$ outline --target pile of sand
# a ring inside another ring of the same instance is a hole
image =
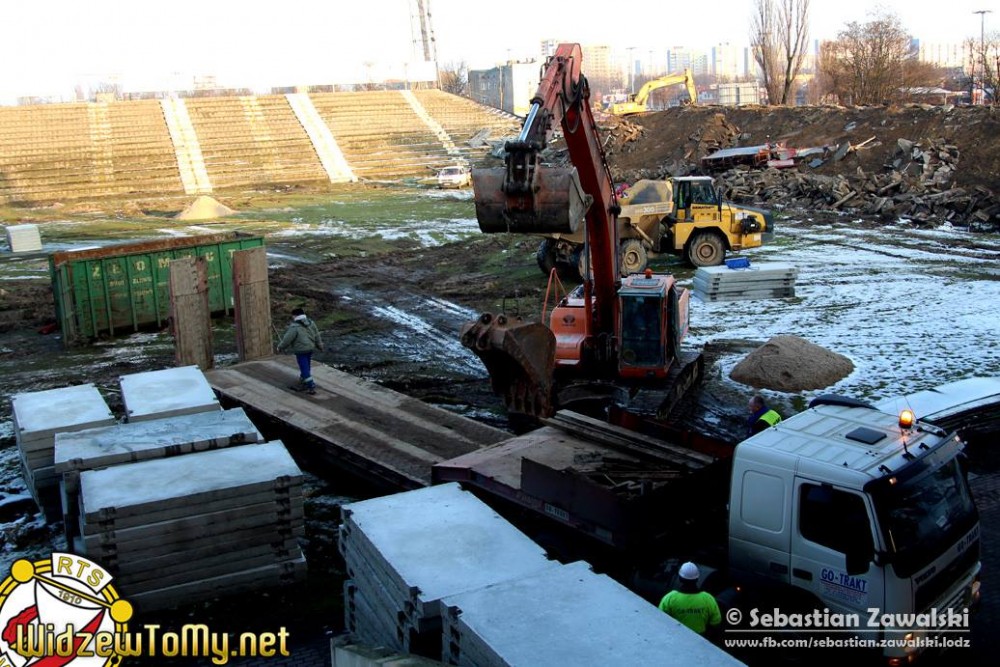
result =
[[[235,211],[225,206],[209,196],[203,195],[200,196],[180,213],[175,216],[175,219],[188,221],[207,220],[223,217],[234,214]]]
[[[733,380],[753,387],[792,392],[826,388],[849,375],[854,369],[853,363],[847,358],[795,336],[776,336],[748,355],[734,367],[729,377]]]

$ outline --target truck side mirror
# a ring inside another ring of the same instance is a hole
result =
[[[846,553],[846,570],[847,574],[852,576],[859,575],[866,573],[874,556],[874,551],[872,548],[859,545],[857,546],[851,546]]]

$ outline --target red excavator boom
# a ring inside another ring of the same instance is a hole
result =
[[[589,101],[589,85],[581,72],[582,52],[578,44],[561,44],[548,62],[518,139],[507,143],[504,169],[475,169],[472,173],[477,219],[483,233],[573,233],[584,223],[590,266],[581,289],[563,299],[553,311],[547,326],[488,313],[463,328],[462,342],[478,354],[490,372],[494,389],[504,397],[509,411],[537,418],[549,416],[564,402],[558,399],[559,378],[590,382],[603,397],[626,379],[663,379],[677,354],[677,345],[687,326],[687,292],[675,286],[671,277],[647,277],[645,283],[626,280],[628,289],[622,289],[618,271],[617,204],[613,183]],[[543,166],[541,156],[557,127],[561,129],[573,167]],[[623,303],[629,316],[623,320]],[[573,395],[581,395],[579,383]]]

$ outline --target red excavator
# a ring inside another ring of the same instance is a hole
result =
[[[551,416],[560,407],[592,414],[613,404],[641,406],[642,412],[662,415],[701,374],[701,354],[681,356],[680,343],[687,331],[689,292],[676,284],[672,276],[646,273],[619,277],[616,215],[621,212],[589,101],[590,89],[581,71],[582,53],[579,44],[562,44],[547,61],[540,84],[517,139],[506,143],[505,168],[472,170],[476,218],[483,233],[573,234],[583,223],[590,260],[582,285],[563,297],[549,315],[547,325],[487,312],[462,328],[461,341],[483,360],[495,391],[503,397],[512,422],[522,417],[530,421]],[[543,166],[541,156],[557,127],[561,127],[573,167]]]

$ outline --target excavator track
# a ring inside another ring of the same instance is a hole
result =
[[[652,387],[641,387],[630,399],[626,410],[641,416],[654,417],[659,420],[669,420],[670,415],[685,396],[704,376],[704,353],[699,352],[682,352],[679,359],[675,362],[662,386]]]

